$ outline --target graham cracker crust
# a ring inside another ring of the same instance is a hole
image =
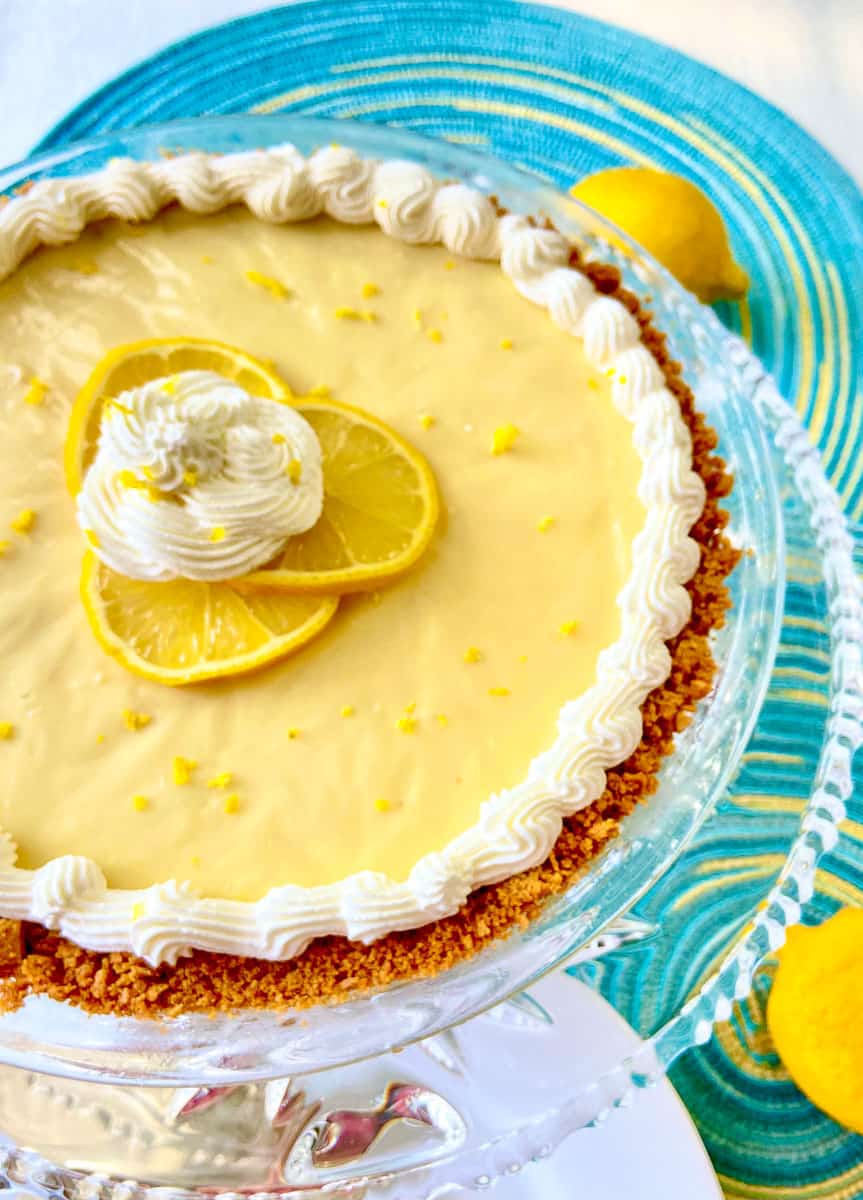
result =
[[[619,271],[604,264],[584,264],[575,251],[571,261],[589,276],[598,290],[621,301],[640,322],[643,342],[657,359],[693,437],[693,464],[706,486],[707,502],[691,534],[701,547],[701,562],[687,589],[692,599],[692,615],[685,629],[668,644],[673,664],[669,680],[650,694],[642,706],[643,736],[631,758],[608,772],[605,792],[592,805],[568,818],[547,860],[534,868],[473,893],[457,914],[411,931],[388,935],[368,946],[333,936],[316,939],[299,957],[281,963],[196,951],[176,964],[153,967],[127,953],[99,953],[86,950],[39,925],[0,919],[0,1010],[12,1010],[33,992],[97,1013],[150,1018],[169,1017],[192,1011],[210,1013],[246,1009],[302,1008],[337,1001],[408,978],[434,976],[534,920],[549,900],[560,894],[617,833],[620,821],[657,789],[657,773],[664,757],[672,752],[674,735],[688,724],[696,705],[709,692],[716,668],[707,639],[723,622],[731,601],[724,581],[741,556],[724,534],[728,518],[720,503],[733,484],[723,462],[714,452],[718,438],[697,410],[678,363],[670,358],[664,339],[634,295],[621,287]]]

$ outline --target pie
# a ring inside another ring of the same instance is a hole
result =
[[[7,1006],[34,990],[99,1011],[156,1015],[198,1009],[301,1006],[444,968],[531,919],[602,851],[628,812],[655,789],[657,769],[713,677],[709,638],[729,605],[723,580],[735,563],[719,502],[731,483],[664,339],[610,266],[587,262],[547,223],[502,212],[488,196],[408,162],[372,162],[333,145],[304,158],[291,147],[219,156],[186,154],[152,163],[116,161],[90,177],[41,180],[0,209],[0,370],[5,435],[0,450],[0,658],[5,666],[0,691],[0,909]]]

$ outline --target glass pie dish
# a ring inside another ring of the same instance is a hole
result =
[[[733,537],[744,553],[729,581],[734,607],[712,643],[718,669],[713,687],[662,768],[658,793],[623,822],[619,836],[534,924],[450,970],[302,1012],[241,1012],[228,1016],[189,1015],[157,1021],[95,1016],[35,995],[0,1019],[0,1061],[13,1068],[65,1077],[63,1085],[7,1070],[0,1082],[0,1123],[8,1130],[8,1179],[48,1189],[51,1170],[78,1188],[95,1171],[110,1194],[112,1178],[142,1178],[142,1186],[282,1193],[389,1186],[398,1178],[400,1197],[428,1195],[440,1184],[459,1182],[480,1187],[550,1150],[569,1131],[588,1125],[663,1072],[680,1052],[709,1036],[712,1023],[749,989],[758,962],[799,915],[820,849],[829,844],[850,785],[850,757],[860,738],[860,599],[842,515],[801,429],[745,348],[652,260],[596,214],[538,180],[464,148],[433,142],[389,128],[278,115],[207,119],[107,136],[11,168],[0,175],[0,193],[44,176],[80,175],[119,157],[151,159],[168,150],[226,152],[290,142],[304,153],[335,140],[367,156],[420,161],[438,177],[459,179],[497,198],[510,211],[546,216],[588,256],[619,266],[625,285],[649,304],[736,478],[727,504]],[[819,769],[803,830],[766,905],[712,980],[627,1064],[610,1064],[600,1077],[541,1080],[490,1116],[483,1106],[484,1068],[514,1029],[539,1018],[523,994],[542,975],[575,955],[598,953],[644,932],[623,916],[681,855],[728,787],[760,714],[782,631],[787,550],[783,497],[797,496],[793,538],[814,538],[824,579],[820,603],[833,642],[832,692]],[[48,1133],[42,1105],[58,1106],[57,1096],[69,1098],[65,1108],[120,1114],[68,1135]],[[493,1009],[493,1023],[472,1021],[478,1046],[470,1072],[453,1028]],[[18,1152],[28,1146],[55,1164]],[[118,1131],[138,1129],[131,1141]]]

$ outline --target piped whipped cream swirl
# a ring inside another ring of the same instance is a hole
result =
[[[312,427],[297,411],[276,401],[256,397],[216,373],[190,370],[131,389],[106,404],[97,451],[78,498],[78,521],[100,559],[115,571],[132,578],[162,582],[178,578],[213,582],[242,576],[275,558],[290,537],[309,530],[320,517],[323,501],[321,449]]]

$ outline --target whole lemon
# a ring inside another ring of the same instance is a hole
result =
[[[678,175],[640,167],[615,167],[590,175],[571,188],[571,194],[611,220],[662,263],[679,281],[703,302],[710,303],[720,299],[738,299],[745,295],[749,282],[747,274],[734,260],[723,218],[708,197],[691,181]]]
[[[818,927],[796,927],[789,930],[788,940],[779,957],[779,964],[768,999],[767,1022],[777,1052],[795,1083],[815,1105],[842,1125],[863,1134],[863,1024],[860,1007],[863,996],[863,909],[845,908]]]

